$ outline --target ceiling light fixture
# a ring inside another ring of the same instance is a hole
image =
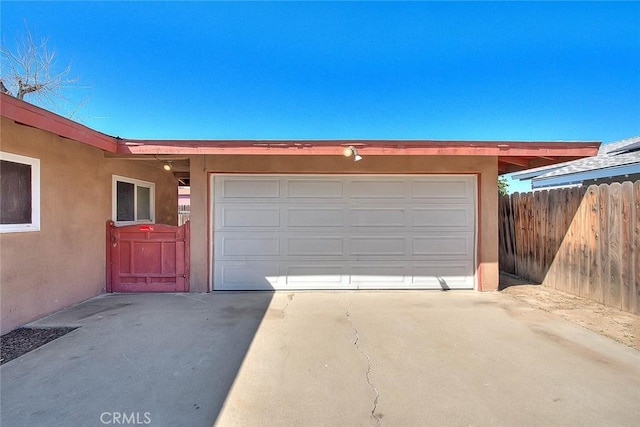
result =
[[[363,159],[363,158],[359,153],[357,149],[353,146],[349,146],[343,149],[343,155],[346,157],[354,156],[354,161],[359,161]]]
[[[167,160],[165,164],[163,166],[164,170],[169,171],[173,170],[172,169],[172,165],[170,160]]]

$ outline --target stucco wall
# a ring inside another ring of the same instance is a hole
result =
[[[0,150],[40,159],[41,175],[41,226],[39,232],[17,233],[0,233],[0,285],[1,313],[0,332],[4,333],[32,320],[101,293],[105,288],[106,249],[105,238],[106,221],[111,219],[112,174],[153,182],[156,184],[156,223],[177,224],[177,185],[174,177],[162,169],[131,160],[107,159],[101,150],[36,129],[19,125],[2,118],[0,134]]]
[[[364,153],[365,159],[357,163],[340,155],[332,156],[191,156],[191,290],[197,292],[208,291],[208,263],[207,230],[208,202],[208,173],[344,173],[397,173],[401,174],[424,173],[468,173],[477,174],[478,178],[479,223],[478,274],[481,290],[498,290],[498,199],[497,186],[498,164],[497,157],[491,156],[476,157],[470,156],[368,156]]]

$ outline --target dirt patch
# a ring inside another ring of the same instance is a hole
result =
[[[526,303],[531,306],[558,316],[613,339],[630,347],[640,350],[640,316],[605,306],[597,302],[554,289],[530,282],[516,276],[500,273],[500,285],[501,293]]]
[[[29,328],[20,328],[10,332],[0,337],[0,365],[8,362],[23,355],[76,329],[75,327],[61,327],[57,328],[47,328],[43,329]]]

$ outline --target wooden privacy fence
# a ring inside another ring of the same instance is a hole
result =
[[[499,201],[499,259],[500,269],[563,291],[591,299],[628,312],[640,314],[640,181],[634,183],[630,182],[596,185],[588,187],[560,189],[502,196]]]

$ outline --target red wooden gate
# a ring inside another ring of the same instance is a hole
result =
[[[189,292],[189,221],[180,227],[157,224],[133,225],[118,227],[111,221],[107,221],[107,292]]]

